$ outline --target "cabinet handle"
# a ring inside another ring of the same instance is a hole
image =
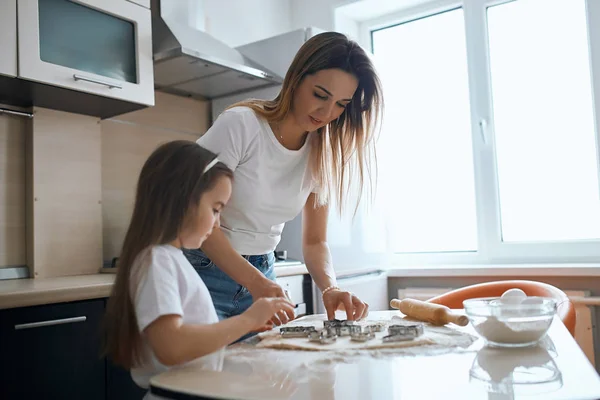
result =
[[[3,113],[11,115],[20,116],[29,118],[33,118],[33,114],[32,113],[17,111],[4,108],[1,108],[0,106],[0,114],[4,114]]]
[[[19,324],[15,325],[15,330],[18,330],[34,328],[64,324],[80,322],[86,322],[86,316],[81,316],[79,317],[75,317],[53,320],[43,321],[31,323]]]
[[[284,289],[284,293],[287,299],[291,302],[292,302],[291,293],[289,289]]]
[[[108,82],[103,81],[92,78],[87,77],[76,74],[74,74],[73,77],[75,81],[79,81],[79,80],[106,86],[110,89],[114,88],[121,89],[122,89],[122,85],[115,84]]]

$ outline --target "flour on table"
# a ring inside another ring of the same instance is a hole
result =
[[[318,330],[323,329],[323,322],[327,319],[324,314],[306,316],[269,331],[258,334],[259,341],[254,347],[259,348],[313,351],[334,351],[338,352],[383,350],[388,349],[392,350],[405,349],[425,346],[439,349],[460,348],[467,348],[478,338],[468,333],[448,326],[433,326],[428,324],[424,324],[424,334],[412,340],[397,342],[383,342],[382,338],[387,335],[387,326],[401,322],[406,319],[396,315],[390,319],[369,319],[357,322],[361,325],[368,325],[381,324],[385,325],[384,331],[375,333],[375,338],[366,342],[360,342],[352,341],[349,336],[338,337],[336,341],[330,344],[322,344],[309,341],[308,338],[282,338],[278,329],[282,327],[305,326],[313,326]]]

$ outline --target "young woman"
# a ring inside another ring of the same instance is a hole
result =
[[[183,254],[182,248],[199,248],[214,229],[218,231],[220,214],[231,194],[232,171],[216,158],[215,154],[190,141],[175,141],[160,146],[147,160],[140,173],[134,209],[118,263],[118,273],[108,305],[106,318],[107,338],[106,350],[109,356],[117,363],[131,370],[133,380],[141,387],[147,388],[151,377],[171,367],[194,360],[209,369],[219,370],[222,366],[222,348],[253,330],[268,329],[267,323],[279,310],[293,312],[293,306],[284,298],[262,298],[240,316],[219,322],[207,288]]]
[[[237,315],[249,307],[253,301],[263,297],[284,296],[281,287],[274,282],[274,251],[280,239],[284,224],[303,212],[303,255],[308,271],[321,291],[328,318],[333,318],[335,310],[344,309],[349,320],[360,319],[367,315],[368,305],[351,293],[338,288],[326,236],[330,192],[334,193],[340,209],[345,202],[350,178],[356,173],[362,190],[364,177],[369,178],[370,157],[373,153],[374,131],[381,114],[382,98],[380,83],[372,63],[362,48],[342,34],[329,32],[317,35],[306,42],[297,53],[285,77],[280,94],[273,101],[250,100],[235,104],[220,115],[213,125],[197,142],[218,154],[221,161],[235,172],[231,201],[223,211],[221,229],[215,231],[200,249],[184,251],[209,289],[219,317],[223,319]],[[279,314],[279,322],[287,322],[294,314]]]

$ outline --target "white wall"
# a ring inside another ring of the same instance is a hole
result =
[[[355,20],[349,17],[343,13],[335,10],[334,14],[335,20],[334,26],[336,31],[346,34],[350,38],[354,40],[359,42],[359,44],[364,45],[360,41],[361,35],[359,29],[359,23]]]
[[[296,29],[308,26],[313,26],[325,30],[335,30],[335,25],[334,6],[340,1],[334,0],[291,0],[291,21],[293,29]]]
[[[336,7],[343,3],[352,3],[346,0],[212,0],[179,0],[187,1],[192,10],[197,10],[198,15],[190,18],[190,24],[205,31],[230,46],[235,47],[270,37],[291,30],[311,26],[326,30],[337,30],[347,34],[353,38],[357,39],[358,27],[357,22],[343,13],[335,12]]]
[[[205,15],[203,23],[205,31],[230,46],[235,47],[283,33],[292,29],[292,15],[291,0],[202,0]]]

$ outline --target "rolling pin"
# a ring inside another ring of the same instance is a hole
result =
[[[458,314],[451,311],[448,307],[441,305],[413,299],[405,299],[401,300],[397,299],[392,299],[390,305],[392,308],[397,309],[407,316],[421,321],[428,322],[434,325],[444,325],[448,323],[453,323],[460,326],[464,326],[468,325],[469,321],[467,316]]]

